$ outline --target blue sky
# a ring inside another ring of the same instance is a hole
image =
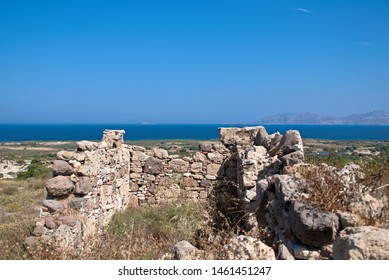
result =
[[[339,116],[376,110],[389,110],[389,1],[343,0],[309,1],[255,0],[197,0],[157,1],[147,0],[75,1],[71,0],[45,1],[0,0],[0,123],[199,123],[254,122],[270,115],[279,113],[308,112]]]

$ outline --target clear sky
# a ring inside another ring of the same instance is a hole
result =
[[[112,0],[108,1],[56,0],[0,0],[0,123],[201,123],[254,122],[276,113],[310,112],[339,116],[376,110],[388,110],[389,98],[389,0],[327,0],[323,1],[261,0]]]

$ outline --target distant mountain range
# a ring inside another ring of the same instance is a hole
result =
[[[368,113],[360,114],[355,114],[344,117],[325,116],[312,113],[295,113],[279,114],[268,117],[258,122],[264,124],[297,124],[328,125],[389,125],[389,111],[373,111]]]

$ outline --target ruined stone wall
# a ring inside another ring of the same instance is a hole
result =
[[[179,200],[181,202],[188,200],[206,200],[214,187],[218,182],[218,173],[224,160],[231,153],[223,144],[202,144],[192,157],[180,158],[176,155],[169,155],[166,150],[155,148],[151,150],[138,146],[124,144],[123,138],[125,131],[119,131],[105,130],[102,142],[81,141],[77,143],[77,151],[72,152],[66,151],[58,151],[57,158],[53,163],[53,177],[46,182],[47,197],[43,202],[41,214],[37,219],[35,228],[31,236],[27,240],[27,244],[33,244],[39,240],[58,244],[60,246],[82,250],[84,242],[101,232],[116,212],[124,210],[128,207],[137,207],[146,204],[169,203]]]

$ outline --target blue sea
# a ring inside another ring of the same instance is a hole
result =
[[[250,125],[210,124],[161,124],[153,125],[131,124],[52,124],[0,124],[0,142],[11,141],[49,141],[72,140],[101,140],[104,129],[123,129],[126,131],[125,140],[132,140],[173,139],[195,139],[202,140],[215,139],[219,138],[218,127],[241,127]],[[389,140],[389,126],[373,126],[341,125],[264,125],[269,134],[279,131],[282,135],[285,131],[292,129],[299,130],[303,138],[327,139],[338,140]]]

